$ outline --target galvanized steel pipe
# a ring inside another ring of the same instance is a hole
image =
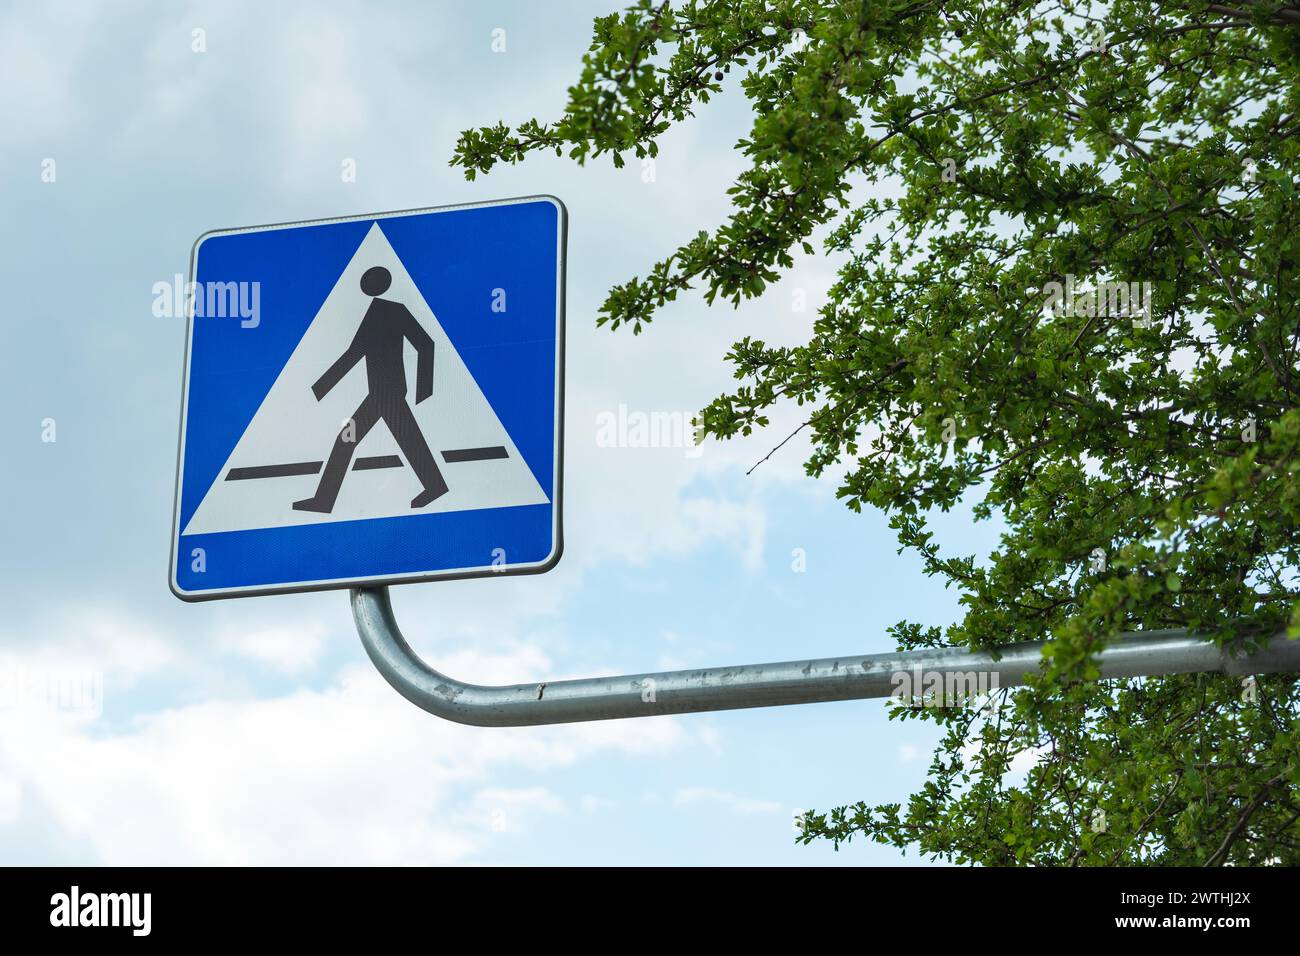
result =
[[[497,686],[466,684],[428,667],[407,644],[394,617],[387,588],[351,590],[352,611],[363,645],[378,670],[399,693],[420,708],[445,719],[477,726],[524,726],[883,697],[894,695],[902,674],[983,675],[987,683],[999,687],[1018,685],[1041,667],[1041,641],[1000,646],[996,661],[991,653],[945,648],[744,665]],[[1183,631],[1149,631],[1122,635],[1099,654],[1101,677],[1116,678],[1216,671],[1240,675],[1300,670],[1300,643],[1278,634],[1265,649],[1237,657],[1207,640]]]

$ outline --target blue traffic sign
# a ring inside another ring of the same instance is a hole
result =
[[[173,593],[187,600],[550,570],[562,551],[561,518],[565,208],[551,196],[211,232],[196,241],[185,294],[188,322],[170,578]]]

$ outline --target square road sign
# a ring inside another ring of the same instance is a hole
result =
[[[561,505],[566,210],[554,197],[538,197],[210,232],[195,243],[186,295],[188,322],[170,578],[173,593],[187,600],[550,570],[562,552]]]

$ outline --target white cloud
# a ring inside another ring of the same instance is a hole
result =
[[[476,792],[460,816],[469,827],[497,833],[516,833],[526,829],[541,815],[562,813],[567,809],[564,800],[545,787],[535,786],[526,788],[487,787]]]
[[[753,814],[779,813],[783,811],[782,805],[774,801],[746,798],[724,790],[704,787],[678,789],[674,792],[672,800],[675,806],[712,805],[720,807],[730,812],[748,815]]]
[[[57,675],[98,674],[110,680],[115,690],[129,689],[143,677],[167,668],[184,669],[185,661],[182,643],[149,622],[110,606],[72,603],[60,606],[39,617],[23,631],[0,632],[0,672]]]
[[[217,644],[224,651],[242,656],[287,674],[301,674],[311,669],[316,663],[324,646],[326,637],[334,630],[321,621],[307,621],[292,623],[230,627],[219,634]]]
[[[564,809],[562,801],[539,783],[513,788],[494,781],[510,774],[534,775],[614,752],[662,755],[687,745],[691,739],[676,719],[607,722],[598,726],[482,730],[435,720],[398,697],[366,663],[346,667],[330,688],[255,700],[211,700],[143,715],[121,732],[90,734],[84,726],[54,718],[24,725],[0,724],[0,779],[23,781],[29,807],[38,804],[71,835],[93,846],[99,861],[120,864],[205,863],[209,864],[338,863],[428,864],[468,861],[485,846],[483,829],[466,823],[486,808],[489,833],[493,808],[502,808],[509,822]],[[514,674],[526,670],[527,660],[509,663]]]
[[[586,814],[592,814],[614,809],[618,806],[617,802],[609,799],[592,794],[583,794],[579,800],[578,805],[581,811]]]
[[[0,776],[0,824],[14,823],[18,818],[20,813],[22,800],[21,786],[18,781]]]

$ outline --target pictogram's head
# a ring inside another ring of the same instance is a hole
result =
[[[391,275],[387,269],[383,267],[376,266],[369,269],[362,275],[360,282],[360,289],[369,296],[378,296],[385,292],[391,284]]]

